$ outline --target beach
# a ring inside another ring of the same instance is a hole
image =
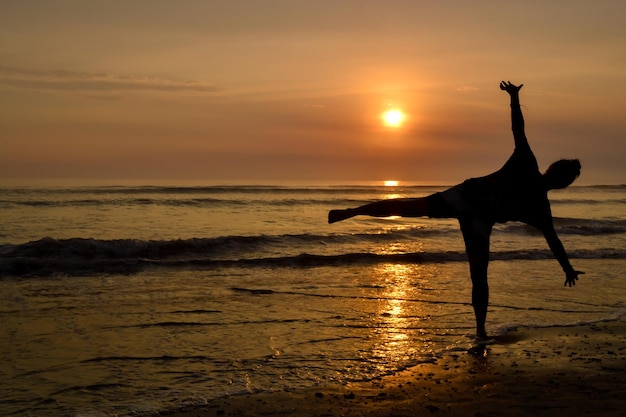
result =
[[[422,364],[397,374],[355,384],[319,386],[315,388],[285,392],[249,394],[213,400],[204,405],[166,414],[171,417],[238,416],[281,416],[285,415],[312,416],[436,416],[477,417],[502,416],[626,416],[626,385],[622,382],[626,367],[626,320],[622,318],[615,321],[568,327],[532,328],[521,328],[499,337],[480,355],[459,352],[450,354],[430,364]]]
[[[439,415],[469,416],[562,415],[618,415],[623,396],[624,329],[626,282],[626,186],[571,187],[551,194],[555,227],[576,270],[585,271],[575,287],[563,287],[565,277],[542,235],[520,223],[497,224],[492,233],[489,270],[490,300],[486,331],[496,339],[480,357],[467,354],[475,333],[468,264],[458,223],[450,219],[410,218],[357,218],[335,224],[327,224],[328,209],[358,206],[369,201],[428,195],[443,188],[419,185],[389,186],[373,184],[301,186],[275,185],[130,185],[101,186],[5,187],[0,208],[4,236],[0,238],[0,348],[0,415],[49,417],[66,416],[121,417],[161,415],[372,415],[376,416]]]

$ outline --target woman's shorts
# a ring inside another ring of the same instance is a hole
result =
[[[433,194],[428,197],[429,209],[429,217],[434,218],[461,218],[469,212],[470,208],[463,195],[463,185],[459,184],[447,190]]]

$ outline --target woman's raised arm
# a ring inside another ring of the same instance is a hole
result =
[[[519,94],[519,90],[523,87],[523,83],[517,86],[507,81],[502,81],[500,85],[501,90],[505,91],[510,95],[511,101],[510,105],[511,107],[511,111],[512,129],[516,147],[521,146],[528,146],[528,142],[525,133],[524,121],[520,105]]]

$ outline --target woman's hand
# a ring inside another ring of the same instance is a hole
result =
[[[575,285],[577,280],[578,280],[578,275],[584,274],[584,272],[580,271],[576,271],[572,269],[570,272],[566,273],[566,279],[564,285],[564,286],[568,286],[571,287]]]
[[[506,91],[510,94],[517,94],[519,91],[523,86],[523,83],[518,86],[517,86],[513,84],[509,81],[501,81],[500,86],[501,90]]]

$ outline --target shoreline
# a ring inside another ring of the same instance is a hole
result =
[[[366,416],[370,417],[439,416],[471,417],[516,416],[626,416],[626,385],[622,382],[626,371],[626,318],[622,317],[617,320],[569,327],[531,328],[520,328],[494,338],[497,342],[486,346],[482,355],[473,355],[463,352],[451,353],[431,364],[422,364],[405,371],[366,382],[321,386],[287,392],[263,393],[233,396],[216,399],[201,405],[158,414],[173,417],[244,416]]]

